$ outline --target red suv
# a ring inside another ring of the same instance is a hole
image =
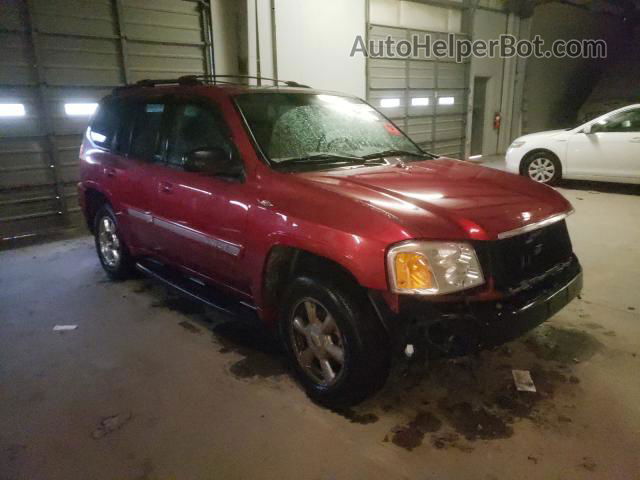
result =
[[[386,379],[392,359],[413,351],[456,354],[497,345],[518,336],[552,316],[581,292],[582,274],[564,220],[573,211],[569,202],[551,188],[511,174],[424,152],[386,117],[359,98],[311,89],[289,81],[284,88],[236,85],[209,78],[184,77],[176,80],[146,81],[118,89],[102,101],[82,144],[79,198],[104,268],[113,279],[125,278],[134,267],[214,307],[234,315],[254,317],[277,330],[299,381],[313,400],[334,407],[357,403],[378,389]]]

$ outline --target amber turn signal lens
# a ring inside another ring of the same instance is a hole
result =
[[[395,265],[396,285],[398,289],[430,289],[434,287],[433,277],[427,259],[422,255],[418,253],[397,253],[395,257]]]

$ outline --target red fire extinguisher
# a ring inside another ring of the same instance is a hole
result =
[[[493,127],[495,130],[499,130],[501,126],[501,116],[500,112],[496,112],[494,116],[493,125]]]

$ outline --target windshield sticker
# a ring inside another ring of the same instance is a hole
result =
[[[384,127],[387,131],[389,133],[392,135],[399,136],[401,135],[400,131],[393,125],[390,123],[386,123],[385,122]]]

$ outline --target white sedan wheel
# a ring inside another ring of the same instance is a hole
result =
[[[529,178],[540,183],[547,183],[553,179],[556,172],[556,167],[554,163],[550,158],[544,157],[537,157],[529,165],[527,170]]]

